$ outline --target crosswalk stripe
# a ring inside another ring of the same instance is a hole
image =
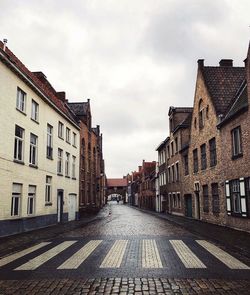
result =
[[[142,267],[145,268],[161,268],[163,267],[162,264],[157,246],[155,240],[150,240],[150,239],[148,240],[143,240],[142,243]]]
[[[206,267],[202,262],[190,249],[182,240],[170,240],[170,242],[174,249],[176,253],[186,268],[206,268]]]
[[[69,247],[77,241],[65,241],[51,249],[40,255],[30,260],[26,263],[16,268],[15,270],[33,270],[37,268],[55,256]]]
[[[43,242],[36,245],[26,249],[13,254],[3,258],[0,261],[0,267],[1,267],[15,260],[24,256],[41,248],[51,243],[49,242]]]
[[[122,262],[123,257],[125,253],[126,248],[128,243],[128,240],[116,240],[112,247],[111,248],[108,253],[105,257],[101,265],[100,264],[100,268],[119,268]]]
[[[79,267],[90,255],[98,246],[102,241],[103,240],[91,240],[84,246],[72,256],[57,268],[60,269],[75,269]]]
[[[250,269],[248,266],[237,259],[218,247],[204,240],[196,240],[196,242],[204,248],[214,256],[231,269]]]

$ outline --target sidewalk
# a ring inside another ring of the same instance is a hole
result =
[[[108,216],[109,212],[109,206],[106,206],[100,210],[97,214],[87,215],[83,218],[77,221],[73,221],[65,223],[58,224],[47,227],[26,232],[6,237],[0,237],[0,258],[14,251],[18,251],[28,247],[36,243],[54,238],[59,235],[68,231],[70,231],[86,225],[90,223],[104,218]]]
[[[187,230],[208,240],[214,241],[216,243],[224,245],[231,249],[234,252],[242,254],[250,259],[250,233],[238,230],[223,226],[221,226],[190,218],[163,213],[160,213],[131,206],[132,207],[144,212],[166,220]]]

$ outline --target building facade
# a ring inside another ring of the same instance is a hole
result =
[[[8,235],[65,221],[75,220],[78,215],[79,177],[79,127],[66,103],[65,93],[55,91],[42,72],[30,72],[21,62],[4,44],[0,42],[0,97],[1,101],[0,116],[1,123],[0,156],[0,177],[1,181],[0,192],[1,197],[0,210],[0,235]]]
[[[104,176],[105,178],[102,142],[102,136],[99,125],[94,128],[92,126],[92,120],[90,104],[90,100],[88,98],[87,102],[67,103],[70,109],[74,115],[80,127],[80,165],[79,176],[80,180],[79,201],[79,209],[81,217],[87,211],[98,211],[104,204]]]

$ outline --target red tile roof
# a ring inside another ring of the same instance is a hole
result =
[[[125,178],[126,179],[122,178],[109,178],[111,179],[107,179],[107,186],[110,187],[116,187],[127,186],[127,179]]]
[[[72,119],[76,125],[76,123],[72,115],[72,114],[66,105],[66,100],[65,102],[61,100],[57,97],[56,92],[49,82],[47,80],[47,83],[43,83],[38,77],[37,73],[36,72],[34,73],[29,70],[14,54],[7,46],[4,52],[3,50],[3,46],[4,48],[3,42],[0,41],[0,50],[10,62],[16,66],[27,78],[27,79],[31,80],[36,87],[58,108],[61,111],[72,121]]]

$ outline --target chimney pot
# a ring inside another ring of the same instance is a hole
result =
[[[233,65],[233,60],[231,59],[221,59],[219,63],[220,66],[232,67]]]
[[[57,96],[60,100],[65,101],[66,99],[66,93],[63,91],[59,92],[56,92]]]

